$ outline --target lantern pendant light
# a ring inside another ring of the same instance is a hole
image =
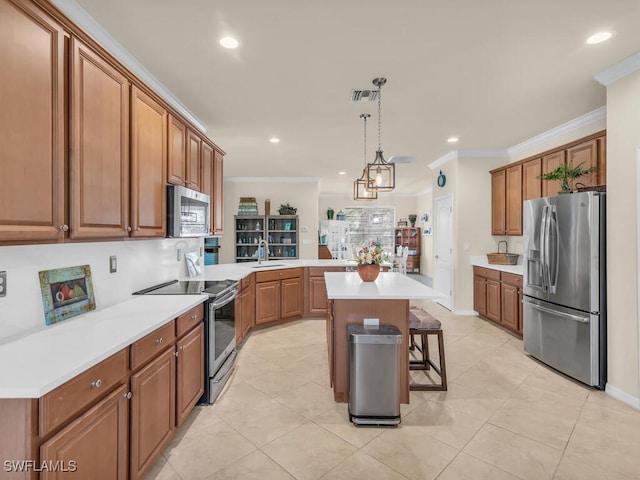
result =
[[[395,189],[395,163],[385,161],[381,147],[381,88],[388,81],[384,78],[375,78],[373,81],[374,86],[378,87],[378,147],[374,162],[366,164],[366,178],[368,183],[375,192],[389,192]]]
[[[371,114],[361,114],[359,118],[363,119],[364,127],[364,162],[365,168],[363,168],[362,176],[354,182],[353,200],[373,200],[377,199],[377,192],[371,188],[370,182],[367,181],[366,176],[366,124],[367,118],[369,118]]]

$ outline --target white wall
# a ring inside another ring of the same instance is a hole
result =
[[[327,210],[331,207],[337,213],[346,207],[359,206],[367,206],[374,205],[395,207],[395,217],[396,222],[402,218],[407,219],[409,214],[417,214],[419,219],[420,212],[416,211],[418,207],[415,195],[408,196],[404,196],[391,193],[385,194],[380,193],[377,200],[365,201],[354,201],[352,195],[339,196],[335,195],[327,196],[321,195],[318,199],[318,212],[319,220],[327,219]]]
[[[0,270],[7,271],[7,296],[0,298],[0,342],[14,336],[45,327],[44,313],[38,271],[90,264],[96,304],[96,309],[102,309],[129,299],[134,291],[162,282],[187,276],[186,265],[183,258],[178,262],[176,253],[178,248],[188,251],[199,251],[203,239],[160,239],[93,243],[72,243],[45,245],[13,246],[0,247]],[[109,274],[109,258],[112,254],[117,256],[118,268],[116,273]]]
[[[427,213],[429,218],[427,222],[419,224],[422,229],[421,246],[420,273],[433,278],[433,235],[425,235],[424,232],[426,228],[433,227],[432,217],[433,209],[433,188],[430,187],[422,193],[418,194],[416,200],[417,205],[418,223],[423,214]]]
[[[265,178],[257,180],[253,179],[225,178],[224,185],[224,233],[220,240],[219,263],[235,263],[235,226],[234,217],[237,213],[240,197],[255,197],[258,204],[259,215],[264,215],[265,200],[269,198],[271,215],[278,215],[278,209],[281,204],[287,203],[296,208],[299,219],[299,259],[317,259],[318,231],[318,186],[316,180],[294,179],[290,181]],[[306,227],[307,231],[301,231]]]
[[[638,204],[638,149],[640,145],[640,72],[636,72],[607,87],[607,231],[608,357],[608,390],[612,389],[614,394],[632,396],[640,409],[640,391],[638,313],[638,260],[637,256]]]

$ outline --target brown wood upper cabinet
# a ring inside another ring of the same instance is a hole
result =
[[[70,238],[121,238],[129,235],[131,230],[129,216],[129,99],[130,88],[128,79],[112,65],[76,38],[71,38],[71,141],[70,170]]]
[[[185,186],[200,192],[201,186],[200,172],[202,140],[200,136],[195,132],[187,128],[187,135],[186,168]]]
[[[186,171],[186,133],[187,129],[185,124],[175,117],[170,114],[168,125],[168,152],[167,175],[167,182],[172,184],[185,185]]]
[[[215,149],[214,156],[214,168],[213,193],[211,209],[212,207],[212,229],[214,235],[221,235],[223,232],[223,159],[224,157],[222,153]]]
[[[564,150],[559,151],[548,154],[542,157],[542,173],[547,173],[552,171],[566,161],[566,151]],[[540,179],[541,185],[541,196],[545,197],[548,196],[555,196],[561,188],[561,182],[557,180],[552,180],[548,181]]]
[[[2,0],[0,4],[0,63],[3,67],[0,83],[2,87],[2,107],[0,111],[0,144],[3,150],[2,173],[0,183],[0,241],[41,240],[61,240],[67,227],[65,220],[65,121],[64,104],[65,100],[64,39],[63,27],[28,1],[12,1]]]
[[[492,235],[522,235],[522,165],[519,164],[514,166],[492,173]]]
[[[131,204],[132,236],[139,237],[164,237],[166,233],[166,194],[167,146],[166,136],[167,128],[167,113],[165,109],[138,88],[133,87],[132,92],[131,158]]]
[[[213,203],[214,199],[214,150],[212,146],[203,141],[201,145],[201,160],[200,164],[201,168],[200,180],[201,186],[201,192],[209,195],[211,204],[210,205],[210,232],[213,233],[214,211],[214,207]]]

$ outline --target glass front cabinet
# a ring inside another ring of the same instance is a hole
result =
[[[243,215],[235,217],[235,234],[236,238],[235,255],[236,262],[258,261],[258,245],[261,239],[267,240],[269,251],[269,260],[298,259],[298,215],[277,215],[261,216]]]

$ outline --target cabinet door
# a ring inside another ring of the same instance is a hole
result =
[[[176,367],[174,349],[170,348],[137,373],[131,376],[132,403],[131,408],[131,435],[130,478],[134,480],[142,477],[143,473],[147,470],[161,453],[163,448],[171,437],[175,429]]]
[[[506,235],[522,235],[522,165],[516,165],[506,169]]]
[[[598,143],[597,139],[593,139],[575,146],[567,149],[567,163],[575,167],[581,164],[583,168],[598,167]],[[581,183],[587,186],[596,185],[598,180],[598,171],[581,177],[574,181],[574,189],[575,187],[575,183]]]
[[[480,315],[485,316],[487,307],[487,295],[486,278],[478,276],[473,276],[474,292],[474,310],[478,312]]]
[[[256,324],[266,323],[280,319],[280,307],[281,303],[280,288],[280,280],[256,283],[256,289],[255,320]]]
[[[300,276],[296,278],[285,279],[281,281],[282,302],[281,313],[281,318],[287,318],[302,315],[304,309],[303,280]]]
[[[518,324],[517,333],[521,335],[523,334],[523,292],[521,288],[519,288],[518,291]]]
[[[242,314],[243,316],[242,307],[243,307],[242,298],[246,295],[246,291],[241,291],[236,297],[234,303],[234,313],[236,321],[235,324],[235,331],[236,345],[239,346],[243,339]]]
[[[501,282],[487,279],[486,285],[487,291],[486,317],[489,319],[499,323],[501,320]]]
[[[241,319],[242,331],[242,336],[245,337],[249,332],[255,323],[254,316],[255,318],[255,290],[253,285],[251,285],[245,289],[246,296],[245,294],[241,300],[242,302],[242,315]]]
[[[168,136],[168,156],[167,179],[168,183],[180,185],[185,185],[186,181],[186,125],[176,118],[170,115],[169,119]]]
[[[504,235],[506,231],[506,170],[500,170],[500,171],[492,173],[492,212],[491,210],[492,224],[491,231],[492,235]]]
[[[328,351],[329,376],[330,382],[330,387],[333,387],[335,383],[335,362],[334,353],[335,351],[333,342],[334,340],[334,327],[333,304],[333,300],[329,300],[327,303],[327,312],[326,331]]]
[[[219,152],[215,150],[214,159],[214,175],[212,204],[213,220],[212,227],[214,235],[219,235],[223,233],[223,223],[224,225],[223,216],[223,155]]]
[[[309,313],[314,314],[326,314],[327,308],[327,295],[324,277],[309,277],[309,290],[310,302]]]
[[[542,158],[537,158],[523,163],[522,168],[522,199],[526,200],[538,198],[542,197],[542,181],[540,177],[542,173]]]
[[[132,91],[131,159],[131,202],[132,236],[139,237],[159,237],[164,238],[166,234],[166,190],[167,144],[166,136],[167,128],[167,111],[147,95],[133,86]]]
[[[64,37],[63,28],[28,1],[1,1],[0,9],[0,65],[4,65],[0,74],[0,87],[2,102],[0,110],[0,144],[2,148],[2,172],[0,179],[0,241],[63,239],[65,224],[65,123],[64,104],[65,100]]]
[[[501,283],[501,322],[504,327],[516,332],[518,331],[518,320],[519,316],[518,297],[518,288],[514,286]]]
[[[597,177],[597,185],[606,185],[606,136],[597,138],[598,144],[598,154]]]
[[[563,150],[542,157],[542,173],[548,173],[552,171],[563,163],[565,162],[565,151]],[[561,188],[561,182],[556,180],[549,180],[551,181],[544,180],[542,183],[542,197],[551,196],[556,196]]]
[[[118,70],[77,39],[71,38],[72,61],[71,113],[70,199],[70,238],[121,238],[129,235],[130,228],[129,217],[129,81]]]
[[[214,193],[213,189],[214,173],[214,149],[208,144],[202,141],[201,156],[201,172],[200,176],[201,182],[201,192],[209,195],[211,203],[212,202]],[[210,229],[213,233],[214,211],[214,207],[210,204]]]
[[[40,474],[40,480],[67,479],[72,480],[78,478],[114,480],[127,480],[129,402],[126,398],[127,386],[122,385],[83,415],[74,421],[40,447],[40,462],[60,462],[69,472],[43,470]]]
[[[200,174],[201,150],[202,140],[196,133],[188,129],[187,130],[187,140],[186,163],[186,174],[185,183],[188,188],[200,191],[201,187]]]
[[[204,356],[204,324],[200,323],[196,328],[179,340],[176,345],[176,368],[177,372],[176,379],[176,416],[177,426],[180,426],[188,416],[195,404],[202,395],[204,391],[204,365],[205,361]]]

